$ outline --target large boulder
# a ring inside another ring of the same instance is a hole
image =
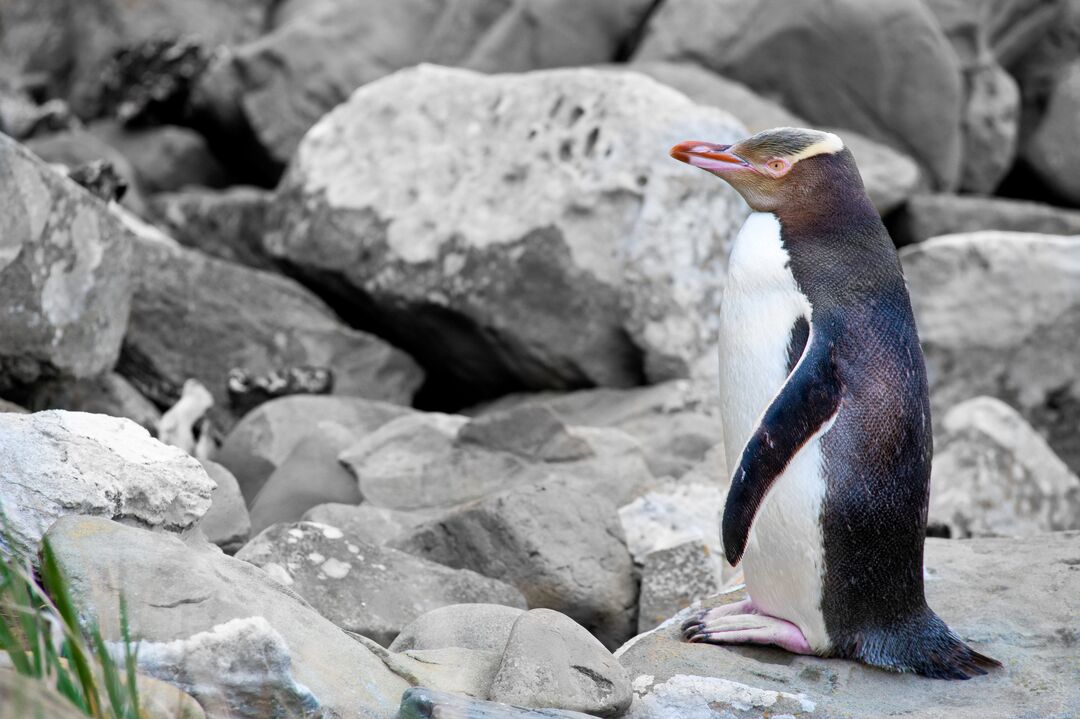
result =
[[[208,460],[201,460],[204,469],[217,486],[212,495],[210,508],[198,526],[210,542],[220,547],[229,554],[233,554],[243,546],[252,534],[251,520],[242,494],[237,481],[233,475],[221,465]]]
[[[589,495],[554,481],[520,487],[488,496],[459,509],[440,520],[420,526],[392,543],[401,549],[452,567],[467,568],[511,583],[521,590],[532,608],[549,608],[564,612],[590,630],[610,648],[633,633],[633,615],[637,597],[637,585],[614,505],[603,496]]]
[[[354,397],[333,396],[297,395],[274,399],[260,405],[245,415],[226,437],[213,459],[229,469],[236,477],[247,500],[253,500],[272,473],[284,463],[301,441],[318,430],[318,422],[333,422],[360,436],[373,431],[392,419],[411,413],[406,407]]]
[[[0,314],[0,388],[31,383],[43,375],[93,376],[111,368],[117,359],[128,316],[132,291],[130,276],[132,263],[131,236],[110,213],[103,202],[53,170],[5,135],[0,134],[0,307],[6,308]]]
[[[928,522],[949,528],[951,537],[989,536],[1025,536],[1057,530],[1080,529],[1080,478],[1057,457],[1044,440],[1018,413],[1002,401],[989,397],[976,397],[951,408],[941,423],[941,439],[936,441]]]
[[[33,414],[0,413],[0,505],[16,548],[33,554],[42,535],[58,517],[81,514],[120,519],[140,526],[180,531],[190,528],[209,510],[215,485],[195,459],[150,437],[146,430],[128,420],[79,412],[50,411]]]
[[[615,653],[630,673],[637,696],[629,715],[635,719],[683,719],[687,717],[733,716],[750,717],[790,715],[816,719],[886,716],[900,716],[912,719],[1011,719],[1018,716],[1065,717],[1080,714],[1080,685],[1077,681],[1073,640],[1080,614],[1080,533],[1068,532],[1018,539],[926,540],[927,601],[963,640],[1003,663],[1005,667],[965,682],[932,681],[916,675],[891,673],[848,661],[795,655],[770,647],[727,647],[683,642],[680,625],[696,608],[689,609],[650,633],[640,635]],[[741,592],[709,599],[706,607],[741,598]]]
[[[901,255],[927,363],[932,409],[938,418],[960,401],[984,394],[999,398],[1016,408],[1034,427],[1046,436],[1051,446],[1074,471],[1080,469],[1080,441],[1075,430],[1080,417],[1080,365],[1073,356],[1080,337],[1080,245],[1075,238],[1046,235],[987,231],[941,237],[903,249]]]
[[[32,412],[55,409],[102,414],[130,419],[151,432],[156,432],[161,418],[161,413],[154,404],[142,395],[124,378],[114,372],[107,373],[84,379],[56,378],[35,383],[23,398],[26,405]]]
[[[407,682],[390,671],[377,656],[311,608],[308,604],[253,565],[222,554],[219,550],[192,537],[187,543],[172,535],[152,533],[94,517],[67,517],[54,524],[47,536],[81,615],[98,623],[106,640],[120,639],[120,596],[125,598],[131,635],[140,639],[139,663],[146,673],[178,683],[217,717],[262,718],[284,710],[286,715],[339,716],[343,719],[391,718]]]
[[[279,190],[280,219],[267,237],[268,249],[423,364],[444,406],[523,389],[568,389],[588,385],[627,386],[688,375],[709,351],[729,243],[746,213],[745,205],[725,184],[672,163],[666,149],[689,136],[732,142],[745,132],[728,114],[700,106],[642,75],[582,69],[491,76],[424,65],[365,86],[316,125],[302,143]]]
[[[347,327],[316,297],[291,279],[225,262],[179,246],[140,239],[136,244],[137,271],[131,318],[118,370],[145,395],[163,406],[175,402],[185,381],[191,377],[203,383],[214,396],[219,426],[229,429],[237,416],[230,408],[228,381],[230,370],[239,368],[257,375],[294,367],[326,368],[333,372],[333,393],[407,404],[421,381],[421,372],[409,357],[375,337]]]
[[[421,616],[402,629],[390,647],[391,651],[428,650],[455,647],[483,651],[502,652],[517,621],[526,611],[513,607],[491,604],[461,604],[447,606],[433,610]]]
[[[1080,234],[1080,211],[1065,209],[1035,202],[997,197],[983,197],[941,194],[921,194],[910,198],[906,205],[889,220],[890,233],[898,246],[921,242],[940,235],[972,232],[982,230],[1001,230],[1064,235]]]
[[[785,0],[677,0],[665,2],[652,17],[634,59],[641,60],[694,60],[767,96],[779,97],[788,108],[816,124],[850,128],[909,154],[923,166],[934,186],[951,190],[959,179],[962,146],[961,119],[963,85],[957,58],[930,11],[918,0],[814,0],[793,6]],[[823,82],[823,78],[843,78],[842,82]]]
[[[805,127],[813,124],[790,112],[780,104],[760,95],[744,85],[691,62],[635,62],[628,68],[647,75],[682,92],[698,104],[713,106],[728,112],[737,118],[751,134],[777,127]],[[884,215],[902,205],[924,182],[918,164],[907,155],[851,129],[825,128],[838,133],[855,158],[869,197],[880,214]]]
[[[525,608],[525,598],[513,586],[466,569],[454,569],[387,547],[381,547],[328,525],[300,522],[275,524],[252,539],[236,556],[260,567],[273,578],[302,596],[321,614],[343,628],[388,646],[406,625],[427,612],[443,606],[466,603],[490,603]]]
[[[604,427],[622,430],[637,440],[645,454],[650,469],[655,476],[680,476],[702,460],[711,447],[722,441],[722,428],[715,403],[710,401],[712,393],[709,388],[683,380],[675,380],[655,385],[630,389],[601,388],[565,393],[551,392],[509,395],[472,410],[468,413],[481,416],[518,407],[547,407],[569,426]]]
[[[417,511],[405,511],[391,509],[364,502],[357,505],[332,502],[315,506],[305,511],[301,517],[302,521],[319,523],[337,527],[343,531],[375,544],[388,544],[406,532],[428,521],[441,517],[445,512],[441,510]],[[349,475],[355,488],[355,480]]]

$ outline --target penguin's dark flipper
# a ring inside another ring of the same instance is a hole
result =
[[[833,355],[834,342],[828,329],[815,324],[801,358],[768,408],[744,448],[739,465],[734,472],[724,510],[722,526],[722,540],[727,560],[733,565],[738,564],[745,550],[751,525],[759,507],[772,485],[800,449],[834,417],[840,405],[841,384]]]

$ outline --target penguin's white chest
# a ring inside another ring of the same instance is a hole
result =
[[[812,308],[789,269],[789,256],[780,239],[780,222],[770,213],[754,213],[746,220],[733,246],[721,310],[720,352],[721,408],[729,478],[737,466],[745,445],[764,412],[787,379],[791,330],[799,318],[811,319]],[[797,624],[814,650],[825,651],[830,645],[821,611],[824,556],[820,517],[826,486],[821,464],[820,433],[797,453],[764,500],[753,523],[742,562],[749,595],[762,611]]]

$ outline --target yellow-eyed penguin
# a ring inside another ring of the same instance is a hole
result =
[[[808,129],[780,128],[764,131],[730,146],[688,140],[671,149],[672,157],[721,177],[735,188],[753,209],[733,245],[721,310],[721,407],[731,484],[722,519],[723,550],[733,565],[742,561],[749,599],[699,614],[683,626],[686,640],[719,644],[773,644],[798,653],[850,658],[883,668],[941,678],[966,679],[1000,663],[971,649],[926,605],[923,583],[923,553],[932,451],[930,412],[924,362],[904,278],[893,243],[866,193],[853,156],[837,135]]]

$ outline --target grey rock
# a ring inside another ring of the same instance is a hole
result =
[[[97,518],[69,517],[54,523],[48,535],[61,570],[67,575],[79,613],[98,622],[107,641],[119,639],[119,596],[126,596],[131,633],[148,649],[138,655],[148,669],[166,676],[189,676],[190,693],[202,702],[204,694],[222,708],[219,716],[265,717],[271,714],[268,706],[278,697],[288,698],[288,706],[311,707],[310,697],[317,702],[310,715],[355,719],[391,716],[408,682],[391,672],[379,658],[261,570],[194,539],[187,543],[171,535],[155,534]]]
[[[395,719],[437,719],[444,716],[452,716],[464,719],[589,719],[589,715],[576,712],[553,709],[527,709],[494,702],[483,701],[455,694],[417,687],[406,691],[402,697],[400,709]]]
[[[635,690],[642,692],[626,715],[628,719],[752,719],[815,717],[816,705],[804,695],[763,689],[718,677],[685,675],[681,674],[654,685],[651,676],[640,677],[635,683]]]
[[[0,668],[0,719],[23,719],[27,717],[47,717],[51,719],[83,719],[86,715],[78,709],[72,701],[46,682],[26,677],[13,670]]]
[[[1045,0],[1037,9],[1025,7],[1026,3],[1018,3],[1017,8],[1027,16],[1024,23],[1015,23],[1016,27],[1031,27],[1037,41],[1022,47],[1018,56],[1003,62],[1020,84],[1022,98],[1021,139],[1027,140],[1043,118],[1049,101],[1057,81],[1066,67],[1080,56],[1080,2],[1076,0]]]
[[[898,246],[917,243],[940,235],[972,232],[982,230],[1000,230],[1065,235],[1080,234],[1080,211],[1066,209],[1040,203],[996,197],[983,197],[937,194],[914,195],[894,218],[890,218],[890,233]]]
[[[634,60],[694,60],[761,93],[780,98],[788,109],[818,125],[850,128],[911,155],[924,168],[933,187],[952,189],[959,179],[962,144],[960,122],[963,87],[957,57],[929,10],[919,0],[888,0],[832,2],[822,0],[800,3],[796,12],[783,0],[738,1],[680,0],[664,3],[651,18]],[[821,82],[821,78],[844,78],[843,82]]]
[[[502,660],[500,652],[455,648],[447,648],[431,650],[412,650],[401,653],[390,652],[360,635],[353,635],[376,653],[383,651],[380,655],[387,667],[414,686],[421,686],[480,698],[485,697]]]
[[[525,608],[525,599],[514,587],[465,569],[456,570],[388,547],[381,547],[346,534],[336,527],[300,522],[273,525],[254,538],[235,555],[260,567],[270,576],[304,597],[316,610],[342,628],[374,640],[384,646],[389,645],[404,626],[430,610],[446,605],[464,603],[496,603]]]
[[[339,455],[340,460],[358,480],[363,499],[375,505],[402,510],[420,510],[451,507],[512,486],[536,482],[551,477],[562,478],[587,492],[601,494],[617,502],[630,501],[655,483],[639,446],[632,438],[616,429],[570,428],[548,408],[524,406],[468,420],[459,416],[434,413],[417,413],[394,420],[363,437]]]
[[[1062,69],[1054,84],[1045,114],[1024,148],[1024,157],[1039,177],[1074,206],[1080,206],[1080,179],[1074,170],[1080,159],[1077,141],[1078,134],[1076,118],[1080,112],[1080,58]]]
[[[706,399],[713,394],[709,388],[684,380],[676,380],[655,385],[629,389],[600,388],[566,393],[552,392],[510,395],[470,410],[469,414],[480,416],[517,407],[548,407],[567,425],[621,429],[639,442],[653,476],[680,476],[703,459],[708,449],[722,440],[722,428],[716,407]]]
[[[28,150],[0,134],[0,306],[7,308],[0,316],[0,388],[31,383],[44,374],[89,377],[110,369],[116,360],[126,326],[131,300],[131,238],[100,200],[45,165]]]
[[[466,403],[516,390],[571,389],[585,385],[626,386],[687,376],[708,358],[727,249],[747,210],[738,197],[703,173],[686,172],[658,150],[688,136],[735,140],[744,130],[726,112],[697,106],[674,91],[638,74],[579,69],[488,76],[422,65],[363,87],[308,132],[279,188],[280,219],[265,240],[269,251],[339,296],[344,307],[360,304],[390,340],[416,356],[434,381]],[[456,151],[434,164],[449,142]],[[389,153],[400,159],[392,164],[375,160]],[[415,120],[403,134],[399,118]]]
[[[211,506],[198,525],[208,540],[229,554],[235,554],[248,540],[252,533],[251,521],[239,486],[234,476],[220,464],[207,460],[200,460],[208,475],[217,485],[211,496]]]
[[[515,585],[525,595],[530,607],[554,609],[565,613],[593,632],[608,647],[614,646],[631,633],[637,588],[629,555],[613,503],[603,496],[586,494],[557,482],[528,485],[491,495],[452,512],[440,520],[423,525],[392,543],[403,550],[454,567],[468,568]]]
[[[1017,156],[1020,118],[1020,93],[1017,83],[1007,71],[985,56],[983,62],[964,70],[966,101],[962,116],[963,140],[963,159],[959,189],[969,192],[987,194],[994,192],[1011,168]]]
[[[963,402],[949,410],[942,422],[942,438],[936,441],[929,514],[929,523],[948,526],[952,537],[989,536],[1027,536],[1057,530],[1080,529],[1080,478],[1057,457],[1044,440],[1018,413],[1002,401],[989,397],[978,397]]]
[[[203,137],[191,129],[171,125],[137,129],[124,128],[114,120],[104,120],[89,124],[87,131],[118,151],[130,162],[142,190],[149,194],[176,191],[188,186],[221,187],[228,181],[227,172],[211,153]]]
[[[4,399],[0,399],[0,412],[5,413],[28,414],[30,411],[19,405]]]
[[[989,54],[993,60],[1003,66],[1010,67],[1020,58],[1039,48],[1046,39],[1047,33],[1054,29],[1064,3],[1058,0],[925,0],[951,43],[962,65],[969,67],[979,62],[982,55]]]
[[[337,460],[338,454],[356,440],[353,433],[341,425],[330,422],[319,422],[314,431],[301,440],[281,465],[270,476],[251,502],[252,532],[257,533],[275,523],[298,521],[308,509],[329,502],[336,502],[355,505],[362,499],[356,480]]]
[[[527,707],[568,709],[606,717],[620,716],[628,707],[632,696],[630,684],[626,671],[604,647],[582,627],[564,614],[546,609],[534,609],[520,616],[513,627],[502,656],[502,662],[492,684],[488,698],[493,701]]]
[[[421,372],[408,356],[371,335],[348,328],[315,296],[293,280],[208,257],[196,251],[142,239],[136,243],[137,272],[131,317],[118,370],[147,397],[164,406],[174,402],[184,381],[194,377],[212,392],[216,406],[211,415],[216,425],[227,431],[237,419],[230,410],[227,381],[230,370],[237,367],[260,373],[291,366],[329,367],[335,373],[334,393],[408,404],[421,379]]]
[[[642,573],[638,620],[638,633],[651,630],[690,605],[720,591],[720,561],[708,545],[700,541],[691,541],[673,547],[652,552],[646,556]]]
[[[315,506],[307,510],[301,517],[302,521],[321,523],[337,527],[347,534],[355,536],[375,544],[385,544],[395,539],[407,531],[425,522],[443,515],[442,511],[403,511],[379,507],[369,503],[362,503],[357,505],[337,503],[327,503]]]
[[[0,503],[10,528],[10,535],[16,549],[33,555],[43,534],[56,519],[70,515],[89,515],[120,519],[139,526],[181,531],[192,527],[210,508],[214,483],[195,459],[150,437],[146,430],[126,419],[60,410],[28,414],[0,413]]]
[[[259,188],[238,186],[222,190],[191,188],[172,193],[160,193],[149,200],[150,210],[158,224],[180,243],[221,259],[259,269],[274,270],[276,265],[267,257],[262,245],[266,216],[273,193]]]
[[[106,162],[126,188],[120,201],[123,206],[138,214],[144,213],[146,208],[146,197],[134,168],[128,159],[118,150],[80,126],[53,133],[45,133],[37,135],[27,141],[26,147],[39,157],[54,166],[59,165],[71,173],[97,162]]]
[[[1080,365],[1073,359],[1080,327],[1080,243],[1073,237],[988,231],[942,237],[903,249],[901,255],[927,363],[932,409],[937,418],[963,400],[982,395],[997,397],[1014,407],[1048,440],[1050,445],[1075,472],[1080,468],[1080,444],[1075,430],[1080,413]]]
[[[111,371],[98,376],[84,379],[56,378],[36,383],[30,390],[26,400],[27,407],[34,411],[57,409],[102,414],[130,419],[151,432],[156,432],[162,414],[154,404],[144,397],[123,377]]]
[[[666,483],[619,508],[620,521],[625,533],[630,551],[636,562],[643,565],[648,554],[692,541],[704,542],[717,557],[724,557],[719,538],[719,519],[727,492],[727,481],[723,477],[722,446],[712,451],[703,464],[707,463],[711,474],[704,476],[704,468],[695,469],[680,481]]]
[[[935,682],[915,675],[890,673],[848,661],[794,655],[769,647],[723,647],[682,642],[679,627],[692,608],[650,633],[640,635],[615,653],[629,672],[636,692],[635,707],[644,700],[645,708],[665,702],[648,702],[650,692],[682,693],[681,711],[629,713],[633,717],[712,717],[727,711],[738,717],[775,716],[784,712],[823,719],[890,715],[914,719],[936,719],[946,714],[957,719],[1012,719],[1018,716],[1071,716],[1080,712],[1080,685],[1075,681],[1073,640],[1080,627],[1080,533],[1066,532],[1016,539],[927,540],[925,556],[927,601],[963,640],[1004,663],[1004,668],[966,682]],[[718,677],[764,692],[781,692],[798,697],[772,695],[773,705],[763,706],[767,698],[758,692],[727,690],[722,686],[695,691],[684,683]],[[741,598],[738,592],[702,603],[707,607]]]
[[[418,617],[402,629],[389,648],[392,652],[403,652],[415,650],[430,650],[456,647],[481,651],[496,652],[501,656],[515,623],[526,612],[519,608],[504,605],[475,603],[444,606],[428,612]]]
[[[744,85],[691,62],[657,62],[633,62],[628,68],[647,75],[682,92],[698,104],[713,106],[732,114],[752,133],[777,127],[804,127],[814,124],[790,112],[780,104],[760,95]],[[840,135],[856,159],[868,194],[878,211],[883,215],[898,207],[924,183],[918,164],[905,154],[853,130],[825,127]]]
[[[272,400],[260,405],[249,413],[229,432],[214,459],[228,468],[236,477],[246,498],[252,500],[275,469],[287,459],[299,442],[317,429],[311,418],[336,423],[359,435],[371,432],[392,419],[411,413],[406,407],[354,397],[336,396],[309,396],[297,395]]]

